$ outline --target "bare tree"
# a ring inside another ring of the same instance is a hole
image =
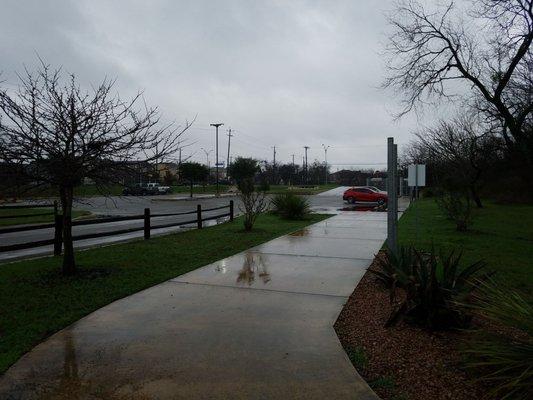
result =
[[[384,85],[393,88],[404,94],[403,107],[400,116],[427,102],[452,98],[457,95],[455,81],[465,81],[472,90],[469,97],[470,103],[502,123],[503,128],[501,132],[508,146],[522,141],[527,133],[524,128],[530,122],[533,110],[532,93],[532,56],[530,50],[533,39],[533,0],[473,0],[468,10],[460,9],[451,0],[447,5],[430,10],[415,0],[404,0],[399,2],[390,19],[393,28],[386,51],[389,57],[389,76]],[[468,15],[466,20],[460,15]]]
[[[26,70],[24,75],[19,76],[20,84],[17,90],[0,89],[0,161],[5,165],[17,165],[29,188],[50,187],[56,190],[60,199],[63,217],[63,237],[64,245],[63,272],[70,275],[76,271],[72,235],[72,210],[75,187],[81,185],[85,178],[92,179],[100,188],[116,182],[138,164],[148,165],[155,160],[159,161],[175,152],[178,139],[191,126],[188,122],[182,127],[176,127],[172,124],[161,125],[158,110],[146,106],[140,93],[127,102],[113,93],[114,81],[105,80],[89,92],[81,90],[74,75],[63,78],[61,69],[53,70],[42,62],[40,69],[35,74]]]
[[[429,164],[435,185],[447,191],[463,191],[472,198],[478,207],[483,207],[479,193],[487,177],[496,161],[502,158],[498,156],[502,147],[501,140],[488,133],[484,133],[483,128],[475,118],[463,115],[450,121],[440,121],[435,127],[422,130],[416,134],[418,139],[414,144],[412,154],[419,158],[418,162]]]

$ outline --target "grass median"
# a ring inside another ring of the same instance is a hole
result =
[[[473,223],[467,232],[458,232],[455,228],[455,224],[444,216],[433,199],[421,199],[411,205],[401,218],[399,224],[399,240],[401,244],[414,244],[417,248],[430,249],[432,245],[437,249],[451,250],[455,249],[463,252],[463,264],[470,263],[482,259],[487,262],[489,270],[496,272],[496,278],[506,281],[512,287],[531,294],[533,282],[533,205],[503,205],[485,201],[484,208],[475,210]]]
[[[300,221],[283,220],[274,215],[264,214],[259,217],[252,232],[243,232],[242,218],[238,218],[233,222],[196,230],[154,238],[148,241],[137,241],[77,252],[78,275],[74,277],[62,277],[60,270],[61,257],[54,257],[23,261],[0,265],[0,374],[4,371],[23,354],[50,335],[76,321],[89,313],[114,301],[164,281],[303,227],[327,218],[327,215],[312,214],[308,219]]]
[[[50,223],[54,221],[53,208],[22,208],[20,209],[0,209],[0,222],[0,226],[7,226],[23,224]],[[73,218],[90,215],[89,211],[72,210]],[[1,218],[4,216],[14,217],[12,218]],[[39,215],[41,214],[47,214],[45,215]]]

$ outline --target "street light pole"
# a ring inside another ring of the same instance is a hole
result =
[[[230,157],[230,153],[231,139],[231,137],[235,136],[232,134],[232,130],[231,127],[228,131],[228,149],[227,154],[226,173],[226,177],[229,177]]]
[[[218,166],[219,168],[218,149],[218,128],[223,125],[225,125],[222,123],[213,123],[209,126],[214,126],[216,129],[216,195],[218,198],[219,194],[219,173]]]
[[[324,148],[325,156],[325,183],[327,186],[328,182],[328,172],[327,155],[327,151],[330,146],[325,146],[323,143],[322,146]]]
[[[207,151],[206,149],[202,147],[201,150],[204,151],[204,152],[206,156],[206,164],[209,172],[208,173],[208,182],[209,184],[210,171],[210,167],[209,154],[213,151],[211,150]]]
[[[307,185],[309,181],[308,176],[308,159],[307,155],[308,149],[311,147],[307,146],[304,146],[305,152],[305,184]]]

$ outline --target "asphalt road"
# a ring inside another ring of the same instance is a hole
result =
[[[196,210],[197,204],[201,204],[203,210],[228,205],[231,199],[235,201],[235,213],[238,214],[240,203],[237,197],[203,198],[174,201],[169,197],[157,196],[147,196],[145,197],[95,197],[78,200],[73,208],[90,211],[96,217],[142,215],[145,208],[150,208],[151,214],[178,213]],[[90,225],[73,226],[73,236],[86,234],[107,232],[138,227],[143,227],[143,220],[134,220],[132,221],[122,221]],[[54,234],[53,228],[1,234],[0,239],[3,245],[23,243],[52,239]],[[179,227],[157,229],[157,225],[190,221],[196,219],[196,214],[182,215],[181,216],[155,217],[151,219],[151,235],[155,236],[187,229],[196,228],[196,223]],[[137,238],[143,237],[143,230],[126,234],[75,241],[75,248],[84,248],[114,243]],[[42,246],[36,248],[0,253],[0,262],[22,258],[39,256],[52,254],[53,246]],[[230,208],[201,213],[203,218],[228,213]],[[221,222],[226,219],[207,221],[203,224],[205,225]]]
[[[145,208],[150,208],[151,214],[176,213],[196,210],[197,204],[201,204],[203,209],[214,208],[229,204],[230,200],[235,200],[235,213],[239,214],[240,202],[237,196],[214,198],[197,198],[190,200],[171,200],[177,196],[173,196],[115,197],[95,197],[80,199],[75,203],[75,209],[91,211],[96,217],[115,216],[142,215]],[[307,197],[313,211],[330,213],[342,209],[347,209],[347,205],[342,200],[343,187],[316,195]],[[7,245],[53,239],[53,229],[41,229],[39,230],[1,234],[0,239],[3,245]],[[73,234],[78,235],[113,231],[143,226],[143,220],[134,220],[73,227]],[[156,226],[175,222],[183,222],[192,220],[196,218],[195,214],[179,216],[151,218],[152,236],[160,235],[187,229],[194,229],[197,224],[176,227],[157,229]],[[143,237],[143,230],[135,232],[100,238],[81,240],[74,242],[77,249],[110,244],[133,239]],[[37,248],[0,253],[0,262],[13,260],[21,258],[41,256],[52,254],[53,246],[42,246]],[[203,213],[203,218],[229,212],[229,208]],[[225,221],[222,219],[218,221],[206,221],[211,224]]]

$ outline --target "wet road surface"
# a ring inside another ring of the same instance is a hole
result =
[[[178,213],[196,210],[197,204],[201,204],[203,209],[215,208],[229,204],[230,200],[235,201],[235,213],[239,212],[239,201],[237,197],[226,197],[175,201],[171,201],[161,196],[147,196],[145,197],[96,197],[79,200],[75,205],[76,209],[87,210],[94,214],[93,218],[113,216],[121,216],[142,215],[145,208],[150,208],[152,214]],[[118,230],[143,227],[143,219],[138,220],[122,221],[91,225],[73,226],[73,236],[88,234],[109,232]],[[3,245],[8,245],[54,239],[54,228],[0,234],[0,238]],[[179,231],[185,229],[195,228],[196,224],[189,225],[184,227],[174,227],[157,229],[157,225],[162,225],[190,221],[196,219],[196,214],[151,218],[152,236],[160,235]],[[110,244],[143,237],[143,230],[118,235],[75,241],[74,246],[78,249]],[[21,258],[49,255],[53,254],[53,245],[6,252],[0,253],[0,261],[9,261]],[[228,213],[230,208],[202,213],[202,218]]]

